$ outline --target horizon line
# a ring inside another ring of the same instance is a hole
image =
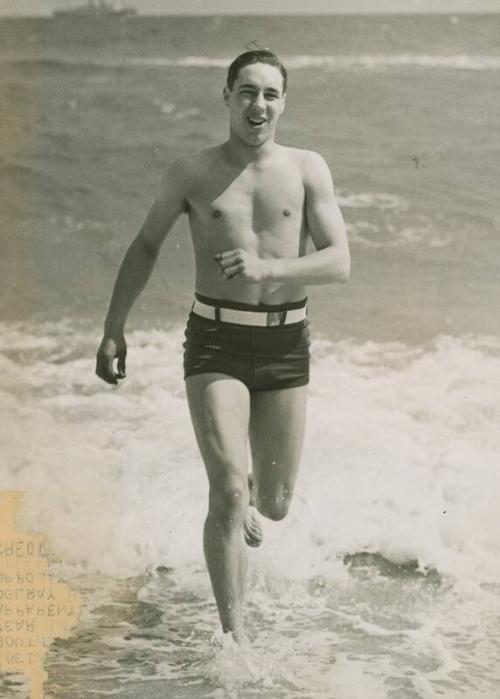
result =
[[[479,16],[500,14],[500,8],[483,10],[463,9],[451,11],[435,10],[428,10],[417,11],[413,10],[385,11],[362,11],[325,11],[305,12],[295,11],[278,12],[274,11],[268,12],[253,12],[249,11],[235,12],[214,12],[210,13],[200,12],[167,12],[145,13],[138,10],[136,15],[125,21],[130,21],[136,18],[161,17],[258,17],[286,17],[363,16],[383,17],[406,16]],[[7,18],[29,19],[44,18],[54,18],[53,12],[47,12],[36,14],[26,14],[4,13],[0,12],[0,19]],[[92,21],[103,21],[98,18]],[[82,18],[74,17],[77,21]]]

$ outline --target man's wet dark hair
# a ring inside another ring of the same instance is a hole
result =
[[[245,66],[257,63],[262,63],[274,66],[280,70],[283,78],[283,95],[286,91],[287,85],[287,72],[284,66],[278,57],[271,51],[267,49],[252,49],[237,56],[229,67],[227,75],[227,86],[231,91],[240,71]]]

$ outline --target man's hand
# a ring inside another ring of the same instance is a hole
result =
[[[216,254],[214,258],[218,265],[224,278],[228,280],[235,280],[239,279],[254,283],[259,282],[266,278],[269,274],[269,270],[270,260],[262,259],[253,254],[241,249],[235,249]]]
[[[107,383],[116,385],[118,380],[126,377],[126,360],[127,348],[124,336],[112,337],[105,335],[98,349],[96,361],[96,375]],[[117,366],[117,372],[115,372],[113,364],[116,357],[118,359]]]

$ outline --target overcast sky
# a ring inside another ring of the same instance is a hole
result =
[[[233,0],[122,0],[122,6],[133,6],[142,14],[287,14],[304,13],[308,14],[323,13],[424,12],[458,13],[463,12],[500,12],[500,0],[306,0]],[[69,7],[85,3],[87,0],[0,0],[0,15],[49,15],[56,7]]]

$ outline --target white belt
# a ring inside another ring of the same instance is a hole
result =
[[[232,323],[253,326],[275,326],[286,325],[299,322],[305,319],[307,314],[307,306],[305,305],[299,308],[279,311],[249,311],[209,305],[195,299],[192,310],[195,314],[208,319],[218,320],[222,322]]]

